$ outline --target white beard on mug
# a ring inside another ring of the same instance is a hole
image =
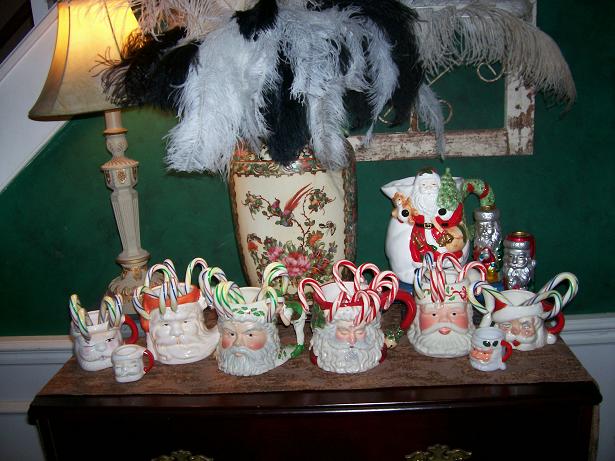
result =
[[[225,349],[219,345],[217,347],[217,357],[219,369],[225,373],[237,376],[250,376],[262,374],[276,367],[276,362],[280,341],[277,332],[273,333],[271,329],[267,328],[268,332],[267,342],[261,349],[253,350],[243,346],[231,346]]]
[[[461,328],[457,325],[447,322],[434,324],[422,331],[415,322],[408,331],[408,337],[410,342],[418,352],[424,355],[438,357],[455,357],[467,355],[471,349],[471,339],[472,333],[471,329],[467,329]],[[438,330],[442,328],[447,328],[451,330],[447,335],[442,335]]]
[[[311,347],[318,362],[318,366],[324,370],[339,373],[354,373],[366,371],[378,365],[382,356],[382,349],[384,342],[384,335],[380,329],[379,322],[373,322],[365,326],[366,334],[364,339],[356,342],[353,346],[346,342],[336,339],[336,323],[328,323],[322,328],[315,328],[311,342]]]
[[[436,216],[438,208],[436,203],[437,199],[438,191],[436,190],[419,193],[416,187],[412,192],[411,197],[412,205],[420,214],[430,218]]]

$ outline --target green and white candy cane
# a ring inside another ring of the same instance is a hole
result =
[[[176,275],[174,271],[164,264],[159,263],[154,265],[147,271],[144,284],[145,286],[149,287],[151,282],[152,277],[155,272],[162,272],[164,276],[164,280],[161,286],[161,289],[159,297],[159,305],[160,313],[163,314],[166,312],[166,299],[169,297],[171,308],[174,312],[177,311],[177,299],[179,295],[178,290],[178,284]]]
[[[199,274],[199,285],[201,292],[205,299],[207,306],[210,307],[213,305],[214,295],[214,291],[212,287],[212,282],[215,278],[219,283],[228,281],[227,277],[222,269],[218,267],[211,267],[204,270]]]
[[[540,292],[532,298],[534,304],[538,303],[551,298],[553,306],[551,310],[544,311],[541,316],[544,320],[548,320],[553,318],[558,315],[562,308],[564,304],[563,298],[561,294],[556,290],[548,290],[550,291]]]
[[[119,327],[122,321],[122,308],[123,302],[121,296],[116,294],[112,297],[110,296],[106,296],[102,299],[99,312],[99,324],[107,322],[111,328]]]
[[[232,318],[234,314],[231,308],[231,304],[244,304],[246,303],[245,299],[236,283],[232,281],[224,281],[216,285],[213,291],[214,305],[219,315],[225,318]]]
[[[505,295],[486,282],[480,280],[473,283],[470,290],[468,290],[468,299],[471,304],[475,308],[481,313],[490,316],[494,309],[496,300],[506,305],[510,305],[512,304]],[[477,300],[476,296],[482,293],[484,293],[485,304],[484,305],[479,301]]]
[[[287,291],[290,280],[288,271],[285,265],[279,262],[273,262],[266,266],[263,272],[262,281],[262,291],[265,292],[264,287],[273,287],[273,281],[280,278],[280,289],[278,295],[283,296]],[[257,295],[257,300],[264,299]]]
[[[143,307],[141,303],[142,295],[147,294],[153,297],[159,297],[149,287],[142,285],[144,286],[137,287],[133,292],[133,305],[136,311],[140,316],[146,320],[150,320],[150,314]]]
[[[530,305],[536,302],[535,298],[538,298],[541,294],[552,290],[563,281],[568,281],[568,288],[561,300],[561,307],[565,306],[569,302],[575,297],[578,292],[578,278],[573,274],[569,272],[563,272],[553,277],[550,281],[541,288],[535,296],[524,303],[524,305]]]
[[[69,300],[69,310],[72,320],[74,324],[79,330],[83,337],[88,341],[90,340],[90,336],[87,327],[87,323],[86,319],[89,319],[89,317],[86,310],[81,306],[79,298],[76,294],[72,294]]]
[[[196,267],[201,266],[201,271],[199,274],[199,282],[200,280],[200,275],[205,271],[209,269],[208,263],[204,259],[200,257],[195,257],[189,264],[186,271],[184,283],[184,287],[185,293],[183,294],[188,294],[189,289],[192,285],[192,279],[193,271]]]

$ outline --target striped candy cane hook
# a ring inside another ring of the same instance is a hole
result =
[[[189,264],[186,271],[184,282],[185,294],[189,294],[188,293],[192,284],[192,273],[195,267],[201,266],[201,271],[198,278],[200,285],[200,275],[205,271],[209,269],[207,262],[203,258],[197,257],[192,260]]]
[[[208,307],[212,307],[214,299],[214,294],[212,286],[212,282],[215,278],[219,283],[228,281],[227,277],[222,269],[218,267],[213,267],[202,271],[199,275],[199,285],[201,292],[205,299]]]
[[[80,301],[77,295],[73,293],[69,300],[69,309],[72,320],[75,325],[79,330],[82,336],[88,341],[90,340],[90,336],[89,332],[87,328],[86,318],[88,317],[87,311],[81,306]]]

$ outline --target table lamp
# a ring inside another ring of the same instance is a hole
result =
[[[123,250],[115,260],[122,266],[122,273],[109,284],[108,293],[122,294],[125,300],[130,299],[134,288],[143,284],[149,253],[140,246],[138,195],[134,188],[137,182],[138,161],[127,158],[124,154],[127,148],[126,130],[122,125],[120,109],[106,100],[99,76],[105,64],[120,59],[122,45],[126,37],[139,26],[127,1],[113,0],[71,0],[58,3],[58,28],[55,49],[47,79],[38,100],[29,112],[29,117],[36,120],[64,119],[74,115],[98,112],[104,112],[106,147],[113,157],[101,166],[107,187],[112,190],[111,200]]]

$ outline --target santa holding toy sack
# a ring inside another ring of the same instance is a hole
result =
[[[477,194],[482,205],[493,205],[495,201],[493,193],[484,181],[477,179],[464,180],[452,177],[449,169],[441,176],[431,167],[419,171],[415,177],[394,181],[382,187],[383,192],[393,201],[394,208],[387,232],[385,251],[392,269],[403,283],[409,284],[413,283],[415,269],[421,266],[424,256],[429,253],[435,259],[441,254],[450,253],[462,263],[467,261],[470,251],[470,243],[467,227],[464,220],[463,201],[471,192]]]

